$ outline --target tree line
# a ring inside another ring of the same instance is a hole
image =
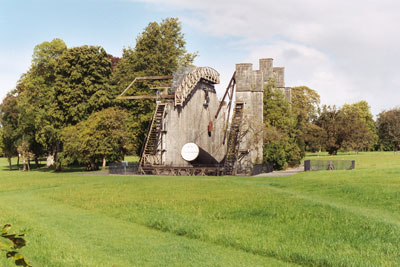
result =
[[[8,93],[1,104],[1,150],[7,158],[11,169],[11,158],[18,155],[18,162],[22,160],[24,170],[30,170],[32,160],[38,165],[39,158],[47,157],[47,165],[59,170],[64,166],[73,163],[85,164],[89,170],[97,169],[99,164],[122,159],[126,153],[139,153],[155,105],[152,100],[132,101],[123,101],[115,99],[136,76],[163,75],[170,75],[180,67],[191,65],[197,53],[188,53],[185,48],[186,44],[179,20],[175,18],[166,18],[159,23],[151,22],[137,38],[135,46],[124,48],[121,59],[110,55],[100,46],[82,46],[68,48],[63,40],[57,39],[39,44],[34,48],[31,65],[28,71],[22,75],[14,90]],[[150,94],[146,84],[139,84],[131,90],[132,94]]]
[[[320,95],[315,91],[305,86],[293,87],[291,101],[287,100],[281,91],[276,88],[272,79],[266,86],[264,96],[264,160],[273,163],[275,169],[282,169],[288,166],[296,166],[305,155],[305,152],[318,152],[325,151],[334,156],[340,151],[367,151],[380,150],[387,151],[400,150],[400,108],[395,108],[381,112],[374,121],[368,102],[363,100],[352,104],[346,104],[339,108],[335,106],[320,105]]]

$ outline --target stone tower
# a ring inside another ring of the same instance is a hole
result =
[[[271,79],[275,81],[276,87],[281,90],[290,102],[291,94],[290,88],[286,88],[284,82],[284,67],[273,67],[273,58],[265,58],[259,60],[259,70],[253,70],[253,65],[249,63],[236,64],[236,72],[235,76],[236,84],[236,103],[243,103],[243,119],[240,131],[241,132],[240,139],[238,165],[238,173],[247,174],[251,174],[254,165],[263,164],[263,99],[265,86]]]

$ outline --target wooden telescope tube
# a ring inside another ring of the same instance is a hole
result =
[[[206,151],[194,143],[187,143],[182,147],[181,151],[181,155],[184,160],[192,164],[217,164],[218,162]]]

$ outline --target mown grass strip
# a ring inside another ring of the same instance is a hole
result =
[[[303,265],[328,266],[340,265],[353,266],[379,264],[383,262],[396,263],[400,244],[400,232],[397,226],[389,225],[349,210],[342,209],[339,202],[335,207],[334,202],[313,200],[300,194],[295,195],[292,191],[280,190],[277,183],[271,187],[269,179],[264,178],[265,186],[261,186],[262,180],[254,181],[255,186],[246,178],[208,178],[156,177],[111,177],[109,181],[101,179],[106,184],[89,183],[76,188],[63,187],[53,191],[43,192],[42,196],[71,205],[94,211],[123,220],[140,224],[155,229],[253,253]]]
[[[88,211],[40,199],[33,193],[20,193],[17,201],[14,195],[9,194],[1,196],[2,204],[6,206],[0,216],[0,220],[10,220],[16,225],[24,225],[29,228],[22,229],[27,235],[29,242],[25,252],[36,266],[152,266],[286,266],[291,265],[271,258],[262,257],[236,250],[210,244],[148,229],[142,226]],[[4,260],[0,260],[0,266],[13,266]],[[12,207],[18,207],[18,215],[17,217]]]

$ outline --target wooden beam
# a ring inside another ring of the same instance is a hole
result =
[[[116,98],[119,99],[130,100],[147,99],[174,99],[174,95],[158,95],[160,96],[152,95],[142,95],[140,96],[120,96]]]
[[[173,76],[171,75],[166,75],[162,76],[151,76],[137,77],[136,80],[160,80],[173,79]]]
[[[227,95],[229,96],[230,102],[232,101],[233,93],[233,89],[236,83],[235,78],[236,71],[235,71],[230,81],[223,97],[221,101],[215,116],[215,119],[217,119],[220,111],[223,105],[224,105],[224,101]],[[229,91],[231,91],[231,94],[229,94]]]
[[[141,80],[160,80],[173,79],[173,76],[171,75],[166,75],[164,76],[152,76],[136,77],[128,86],[120,95],[122,97],[127,91],[136,81]]]
[[[160,86],[158,87],[151,87],[148,89],[155,90],[164,90],[172,88],[168,86]]]

